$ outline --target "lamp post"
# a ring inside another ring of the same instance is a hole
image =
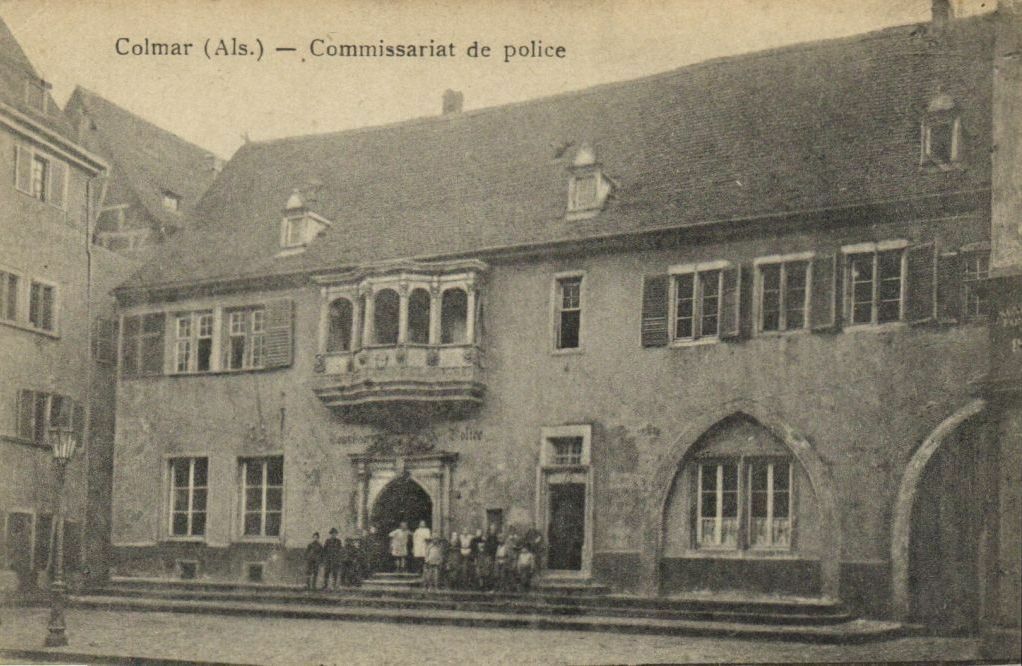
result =
[[[64,489],[67,464],[73,456],[77,445],[75,429],[71,426],[71,409],[62,409],[58,417],[49,429],[49,437],[55,465],[57,488],[57,501],[55,515],[56,532],[54,550],[53,572],[51,584],[51,609],[47,636],[45,642],[45,647],[58,647],[68,645],[64,615],[65,601],[65,589],[63,563],[63,521]]]

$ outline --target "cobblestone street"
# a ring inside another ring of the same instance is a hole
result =
[[[599,664],[622,663],[909,661],[972,660],[977,658],[977,640],[957,638],[908,638],[861,645],[821,645],[684,637],[642,636],[585,632],[531,631],[308,620],[268,619],[163,613],[144,613],[71,610],[68,614],[69,653],[157,659],[200,660],[252,664],[504,664]],[[41,650],[46,629],[47,612],[44,608],[20,609],[0,609],[0,650]],[[0,661],[11,663],[13,659],[0,656]]]

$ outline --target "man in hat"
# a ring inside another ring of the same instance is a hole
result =
[[[329,533],[330,535],[323,545],[324,573],[323,589],[330,587],[336,589],[339,582],[340,573],[342,558],[342,543],[338,536],[338,532],[337,528],[331,528]]]
[[[320,566],[323,554],[323,546],[320,542],[320,534],[316,531],[313,535],[313,539],[307,546],[305,551],[306,571],[306,589],[315,590]]]

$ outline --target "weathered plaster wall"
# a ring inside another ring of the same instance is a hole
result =
[[[833,251],[843,243],[901,238],[917,241],[937,238],[952,246],[985,238],[985,223],[967,217],[914,223],[895,222],[811,232],[782,232],[758,239],[723,238],[697,245],[541,260],[493,266],[485,288],[486,401],[478,413],[463,422],[434,424],[441,448],[461,455],[453,477],[452,526],[458,530],[482,527],[486,508],[503,508],[508,523],[533,524],[541,427],[577,423],[593,423],[594,553],[596,574],[620,576],[612,582],[636,587],[635,563],[652,541],[645,528],[657,502],[651,483],[666,468],[670,479],[680,462],[672,453],[689,427],[734,401],[755,403],[801,434],[822,464],[840,519],[823,529],[840,533],[841,560],[885,576],[891,507],[902,469],[914,449],[939,422],[967,401],[967,380],[978,373],[987,338],[983,326],[926,327],[779,336],[692,347],[644,349],[638,345],[642,275],[664,272],[669,265],[705,259],[748,261],[757,256],[806,250]],[[285,452],[285,546],[299,549],[314,529],[349,525],[353,480],[347,454],[364,450],[372,429],[343,424],[318,402],[310,388],[319,314],[318,296],[312,287],[296,291],[296,359],[291,369],[229,376],[171,377],[123,381],[119,397],[113,536],[121,544],[156,544],[160,538],[160,502],[155,499],[167,453],[209,453],[217,484],[211,492],[209,544],[223,547],[232,541],[236,458],[257,451],[245,442],[245,430],[256,421],[256,390],[277,451]],[[551,279],[556,272],[584,270],[582,353],[551,354]],[[207,302],[174,304],[171,310],[187,310]],[[259,300],[232,296],[224,304]],[[281,433],[278,419],[282,407],[287,417]]]

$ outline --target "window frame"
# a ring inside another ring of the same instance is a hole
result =
[[[961,119],[960,115],[952,110],[932,111],[927,114],[921,125],[921,166],[933,165],[945,169],[953,168],[961,164]],[[947,157],[935,155],[933,151],[933,129],[939,126],[948,127],[950,132],[948,149],[949,153]]]
[[[216,318],[214,310],[197,310],[185,312],[173,313],[174,324],[173,329],[174,335],[173,356],[170,374],[202,374],[216,371],[215,358]],[[208,368],[200,370],[198,362],[200,341],[210,339],[210,346]],[[182,343],[186,343],[189,354],[183,369],[181,366],[181,355]],[[188,321],[189,335],[181,337],[181,322]],[[209,326],[209,332],[206,336],[202,332],[202,326],[204,318],[208,318]]]
[[[14,270],[4,266],[0,265],[0,314],[0,322],[13,325],[24,325],[22,318],[26,309],[23,295],[26,276],[23,272]],[[14,317],[7,316],[11,299],[10,281],[12,277],[16,281],[13,292]]]
[[[601,208],[600,193],[600,183],[601,175],[599,170],[591,169],[572,174],[569,183],[568,212],[572,213],[592,211]],[[579,198],[582,189],[580,185],[582,181],[592,180],[591,199],[584,201]]]
[[[584,352],[584,334],[585,310],[587,306],[586,287],[586,272],[577,270],[560,272],[554,274],[551,286],[551,348],[553,354],[575,354]],[[561,347],[562,312],[572,312],[578,312],[577,346],[572,347]],[[564,309],[563,304],[563,294],[562,283],[577,281],[578,285],[578,305],[574,308]]]
[[[678,347],[717,343],[721,341],[722,318],[724,309],[724,272],[735,268],[733,263],[727,260],[715,260],[703,262],[673,265],[668,270],[668,346]],[[703,308],[705,304],[700,274],[707,273],[717,271],[717,319],[716,332],[711,335],[702,335]],[[692,336],[686,337],[677,336],[679,278],[691,275],[693,280]]]
[[[209,497],[210,487],[211,463],[209,455],[203,454],[175,454],[165,457],[165,468],[167,475],[167,518],[165,539],[173,541],[206,541],[210,525]],[[188,485],[180,487],[175,485],[174,463],[182,460],[189,460]],[[206,483],[202,486],[195,485],[195,463],[199,460],[206,460]],[[175,494],[178,489],[188,490],[188,502],[186,511],[179,511],[175,509]],[[187,514],[187,534],[174,534],[174,522],[175,514]],[[205,509],[197,512],[194,508],[195,490],[204,490],[206,494]],[[193,522],[195,513],[202,513],[205,517],[202,534],[195,534]]]
[[[165,375],[167,371],[166,347],[167,343],[169,322],[175,318],[161,310],[130,313],[125,313],[120,316],[118,332],[118,375],[120,379],[133,379]],[[159,339],[163,358],[159,368],[146,369],[144,365],[144,341],[151,338]],[[145,331],[145,322],[148,317],[163,317],[163,323],[160,331]],[[127,322],[131,319],[138,319],[138,329],[134,335],[126,335]],[[135,368],[127,368],[126,364],[127,350],[129,346],[133,347],[135,362]]]
[[[962,319],[966,322],[985,322],[989,320],[992,312],[990,298],[982,293],[984,282],[989,278],[991,250],[986,244],[969,247],[965,247],[960,250],[962,271],[961,275],[962,287]],[[974,261],[984,260],[986,267],[984,271],[978,268],[974,271],[970,270]],[[986,312],[977,311],[981,308],[973,308],[974,304],[985,304]]]
[[[66,212],[68,208],[70,174],[71,169],[69,164],[58,157],[26,143],[15,144],[14,179],[15,190],[36,200]],[[29,161],[29,176],[27,189],[21,187],[18,181],[19,161],[23,158]],[[34,185],[35,180],[34,169],[37,160],[44,164],[45,172],[43,180],[41,193],[36,193]],[[59,185],[62,194],[60,202],[54,202],[52,195],[54,188],[54,174],[58,174],[62,181]],[[61,165],[57,168],[53,168],[56,163]]]
[[[237,538],[242,541],[275,542],[283,540],[285,533],[285,503],[286,489],[283,453],[255,456],[243,456],[238,458],[238,485],[239,493]],[[258,511],[249,511],[247,504],[247,491],[257,486],[249,486],[247,476],[248,464],[258,463],[261,467],[260,502]],[[281,484],[269,484],[269,465],[271,461],[279,459],[281,468]],[[246,534],[246,519],[249,514],[259,514],[259,534]],[[278,489],[281,496],[280,507],[277,511],[267,509],[269,490]],[[278,514],[278,535],[266,535],[266,519],[269,514]]]
[[[767,336],[799,334],[811,331],[811,312],[813,281],[813,263],[817,256],[814,251],[759,257],[753,260],[754,274],[753,317],[755,335]],[[805,291],[803,307],[803,326],[796,328],[787,328],[786,323],[788,308],[787,298],[788,294],[786,281],[787,267],[791,263],[806,263]],[[765,330],[763,326],[765,283],[762,270],[764,266],[780,265],[779,326],[777,330]]]
[[[161,203],[162,209],[171,212],[176,213],[180,213],[181,196],[169,190],[163,190],[161,193]],[[172,202],[173,206],[168,206],[168,202]]]
[[[239,372],[265,369],[266,309],[264,305],[251,305],[249,306],[223,308],[222,347],[226,351],[225,362],[219,370],[225,372]],[[242,363],[240,367],[233,367],[233,339],[241,337],[244,341],[244,347],[242,353]],[[234,332],[234,314],[243,314],[243,331],[239,334]],[[261,313],[262,326],[260,330],[255,330],[256,312]],[[255,363],[256,348],[260,348],[260,363]]]
[[[701,552],[741,552],[743,487],[742,478],[742,459],[721,458],[695,460],[696,474],[695,549]],[[725,491],[723,483],[723,468],[727,465],[735,466],[736,482],[735,514],[734,518],[736,525],[734,546],[722,543],[723,531],[723,495]],[[714,495],[716,509],[714,518],[715,524],[715,543],[704,545],[703,540],[703,471],[704,467],[716,467]]]
[[[591,466],[591,439],[592,427],[588,423],[578,425],[552,426],[541,428],[541,436],[540,467],[546,469],[577,469]],[[581,439],[582,448],[579,457],[579,463],[567,463],[557,462],[555,447],[553,443],[555,440],[576,439]]]
[[[843,316],[845,323],[844,330],[884,329],[906,325],[906,301],[908,270],[907,261],[910,244],[905,238],[879,242],[870,242],[848,245],[841,247],[843,288]],[[899,283],[899,314],[897,319],[883,322],[878,322],[880,305],[879,254],[894,251],[900,252],[899,265],[900,276]],[[872,254],[871,317],[869,322],[855,322],[854,317],[854,286],[851,274],[851,256]]]
[[[28,279],[27,289],[26,316],[25,323],[31,330],[59,338],[60,332],[60,285],[51,281],[33,276]],[[50,317],[50,327],[48,328],[36,325],[32,320],[33,298],[32,290],[37,285],[51,290]]]
[[[743,459],[747,474],[746,483],[748,488],[747,497],[748,506],[746,508],[747,523],[745,527],[747,550],[755,552],[792,552],[794,544],[795,508],[794,497],[794,483],[795,479],[794,462],[791,458],[762,457],[751,457]],[[770,524],[774,519],[775,492],[773,486],[775,479],[774,469],[778,464],[787,466],[788,484],[787,488],[788,506],[788,543],[784,545],[778,545],[773,542],[773,533],[771,524],[770,543],[764,544],[753,544],[753,524],[752,505],[755,493],[752,476],[755,465],[767,465],[768,471],[767,508],[767,515],[766,519]]]

